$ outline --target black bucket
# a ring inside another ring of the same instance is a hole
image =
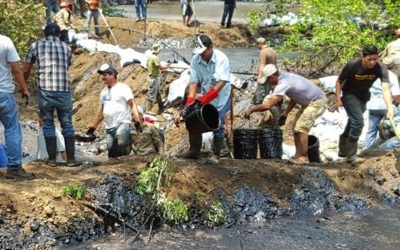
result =
[[[203,133],[211,131],[216,130],[220,127],[219,113],[217,109],[213,105],[209,104],[203,105],[197,105],[192,113],[188,114],[185,118],[186,129],[187,128],[189,132],[194,133]]]
[[[312,135],[309,135],[308,138],[308,156],[309,162],[321,162],[319,148],[319,139],[316,137]]]
[[[278,128],[271,128],[267,129],[264,129],[260,130],[258,140],[259,145],[260,149],[260,155],[262,159],[281,159],[283,154],[282,145],[283,141],[282,130]]]
[[[234,129],[233,132],[233,140],[234,158],[237,159],[256,159],[257,157],[257,149],[258,143],[257,145],[258,134],[259,130],[255,129]]]

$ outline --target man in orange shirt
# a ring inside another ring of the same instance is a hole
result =
[[[89,28],[91,20],[92,16],[94,20],[95,34],[96,36],[100,36],[99,25],[98,20],[102,10],[101,9],[101,5],[100,0],[85,0],[88,6],[88,10],[87,17],[85,24],[84,29],[86,33],[89,33]]]

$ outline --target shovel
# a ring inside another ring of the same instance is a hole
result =
[[[102,10],[100,10],[100,14],[103,19],[104,22],[106,26],[110,32],[110,33],[114,40],[115,40],[116,44],[118,44],[118,42],[113,33],[107,21],[102,12]]]
[[[393,130],[399,142],[400,142],[400,135],[397,129],[396,125],[393,120],[394,119],[390,119],[390,122]]]

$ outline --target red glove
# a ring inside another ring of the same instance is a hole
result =
[[[218,92],[213,88],[211,88],[206,94],[199,98],[199,101],[203,104],[207,104],[211,102],[213,100],[218,96]]]
[[[154,121],[155,120],[153,120],[149,117],[145,116],[147,117],[144,117],[144,120],[149,123],[152,123],[153,125]]]
[[[185,105],[184,106],[186,107],[195,102],[195,98],[191,97],[188,97]]]

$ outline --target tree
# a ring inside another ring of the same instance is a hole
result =
[[[384,0],[377,0],[373,1],[365,0],[337,0],[333,1],[319,0],[303,0],[299,9],[299,17],[302,21],[291,27],[291,34],[287,36],[285,42],[279,49],[281,54],[292,55],[291,59],[285,57],[285,62],[290,62],[286,66],[295,66],[297,70],[305,70],[309,71],[311,75],[317,75],[328,71],[335,72],[340,68],[349,60],[359,55],[361,47],[366,44],[373,44],[382,49],[385,47],[388,42],[394,38],[390,31],[398,25],[400,17],[397,12],[400,10],[400,1]]]
[[[30,44],[41,36],[41,27],[43,20],[44,6],[40,3],[35,3],[38,1],[32,0],[0,0],[0,34],[10,37],[15,45],[20,56],[25,55]]]

